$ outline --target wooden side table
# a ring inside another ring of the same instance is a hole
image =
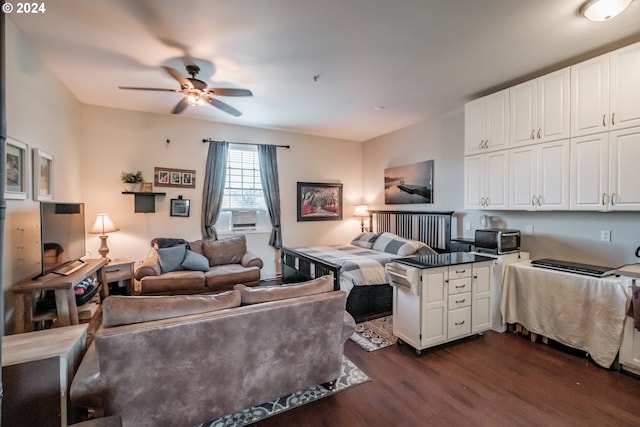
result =
[[[106,285],[113,282],[117,282],[119,288],[126,287],[127,296],[132,294],[132,288],[134,277],[134,266],[135,262],[127,259],[113,259],[104,268]]]
[[[4,393],[1,424],[5,427],[22,426],[65,426],[80,419],[70,409],[68,397],[69,387],[86,349],[87,330],[88,325],[82,324],[33,332],[4,336],[2,342],[2,370]]]
[[[87,259],[84,266],[68,276],[63,276],[51,273],[33,280],[25,280],[13,286],[11,290],[15,293],[14,332],[19,333],[33,331],[33,318],[35,302],[34,293],[53,290],[55,294],[57,323],[59,327],[78,324],[79,320],[74,291],[74,287],[86,278],[96,274],[98,281],[102,284],[101,295],[104,300],[108,295],[108,286],[105,286],[104,267],[107,261],[105,257],[96,259]]]

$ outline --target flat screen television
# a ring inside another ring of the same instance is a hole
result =
[[[86,255],[84,203],[40,202],[41,257],[42,275],[49,273],[69,274],[81,267],[83,263],[80,259]]]

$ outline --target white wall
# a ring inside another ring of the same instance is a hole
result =
[[[383,209],[406,208],[412,210],[455,210],[452,236],[473,238],[475,229],[481,228],[479,220],[481,215],[491,216],[493,225],[519,229],[523,232],[522,249],[531,252],[532,258],[548,257],[613,266],[618,266],[639,261],[634,254],[636,247],[640,246],[640,212],[612,212],[608,213],[588,212],[567,212],[465,211],[463,195],[464,185],[464,112],[459,110],[439,119],[420,123],[366,142],[363,149],[364,179],[364,193],[372,206]],[[413,163],[434,158],[434,204],[398,205],[384,205],[383,186],[383,171],[387,167]],[[600,230],[611,230],[612,242],[600,241]],[[533,235],[524,235],[527,226],[533,226]],[[468,221],[472,229],[466,232],[464,225]]]
[[[39,148],[54,156],[54,177],[53,183],[56,200],[73,201],[80,199],[81,182],[79,169],[82,148],[79,136],[81,106],[67,89],[45,66],[28,42],[10,20],[6,20],[7,128],[9,136],[27,144],[32,148]],[[13,283],[35,275],[40,271],[39,226],[39,204],[32,199],[31,188],[27,200],[7,200],[7,216],[5,226],[4,254],[5,258],[2,283],[5,299],[5,321],[8,331],[12,328],[11,318],[13,313],[13,294],[9,290]]]

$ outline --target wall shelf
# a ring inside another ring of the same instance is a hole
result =
[[[139,213],[150,213],[155,212],[155,196],[164,196],[167,194],[164,192],[135,192],[123,191],[122,194],[134,194],[134,212]]]

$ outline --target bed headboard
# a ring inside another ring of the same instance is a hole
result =
[[[451,222],[453,211],[442,212],[416,211],[393,211],[369,210],[369,230],[376,232],[388,232],[393,233],[405,238],[424,242],[432,248],[440,252],[450,252],[451,232]]]

